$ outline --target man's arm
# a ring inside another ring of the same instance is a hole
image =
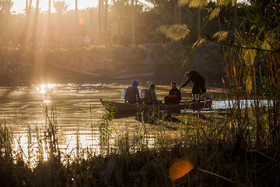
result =
[[[192,79],[188,79],[186,82],[185,84],[184,82],[184,84],[180,86],[180,88],[185,87],[191,80]]]

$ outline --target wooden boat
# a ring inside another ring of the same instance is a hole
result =
[[[143,111],[156,110],[162,110],[167,111],[171,113],[180,113],[180,110],[189,109],[194,109],[211,108],[212,103],[212,99],[208,99],[197,102],[192,101],[179,103],[180,104],[165,105],[167,104],[153,105],[148,105],[135,103],[135,104],[124,103],[120,103],[99,99],[106,110],[111,112],[111,111],[119,113],[134,113]]]

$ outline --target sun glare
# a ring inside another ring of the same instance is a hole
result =
[[[47,84],[42,84],[37,87],[36,86],[36,91],[37,91],[42,94],[44,94],[48,91],[54,89],[56,85],[55,84],[51,84],[49,83]]]
[[[85,21],[84,18],[79,18],[78,23],[79,25],[83,25]]]

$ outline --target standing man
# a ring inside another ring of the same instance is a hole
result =
[[[200,95],[206,92],[205,84],[205,80],[197,71],[193,71],[193,70],[189,72],[186,72],[185,77],[186,75],[187,80],[184,84],[180,86],[180,89],[185,86],[191,81],[194,83],[192,90],[192,93],[193,97],[192,101],[199,101],[200,99]],[[197,98],[196,96],[197,94]]]

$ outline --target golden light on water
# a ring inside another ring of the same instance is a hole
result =
[[[49,100],[44,100],[43,102],[44,104],[48,104],[52,102]]]
[[[16,153],[16,157],[20,156],[23,160],[30,164],[29,166],[33,169],[36,165],[37,160],[38,161],[39,154],[39,150],[40,149],[44,161],[47,161],[48,159],[48,154],[46,149],[47,147],[43,141],[40,147],[40,148],[38,146],[38,144],[34,144],[34,142],[38,142],[37,138],[33,137],[31,137],[27,134],[15,134],[14,139],[14,150],[18,150],[20,151]]]
[[[169,170],[169,174],[171,181],[174,181],[182,177],[188,173],[192,170],[194,166],[193,165],[189,160],[177,160],[179,161],[175,161],[172,165]]]
[[[53,84],[50,83],[46,84],[42,84],[37,87],[36,86],[36,91],[37,91],[42,94],[45,94],[46,92],[55,88],[56,84]]]
[[[20,133],[14,135],[14,143],[15,157],[20,158],[29,164],[29,168],[35,168],[38,163],[40,157],[45,161],[49,160],[50,154],[50,149],[48,143],[44,141],[45,137],[41,136],[43,134],[39,134],[39,140],[34,132],[31,132],[31,134]],[[62,135],[60,138],[64,139],[64,143],[58,146],[61,152],[62,156],[65,156],[73,160],[78,157],[78,154],[77,149],[81,151],[85,149],[89,148],[93,150],[94,154],[100,154],[99,139],[99,135],[95,135],[95,138],[85,132],[81,131],[76,134],[73,132],[66,134]],[[87,154],[83,153],[83,157],[87,159]],[[65,162],[66,164],[66,159]]]

